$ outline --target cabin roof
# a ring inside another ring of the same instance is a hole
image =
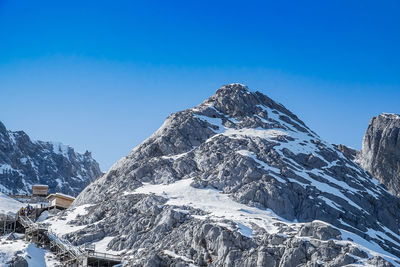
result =
[[[45,188],[49,188],[49,186],[48,185],[36,184],[31,186],[33,187],[31,188],[37,187],[35,188],[40,187]]]
[[[65,194],[59,193],[53,193],[46,197],[48,199],[59,198],[63,198],[67,200],[73,200],[71,201],[75,200],[75,198],[71,196]]]

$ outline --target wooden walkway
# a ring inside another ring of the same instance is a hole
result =
[[[67,240],[58,236],[45,226],[34,222],[32,219],[26,216],[18,216],[18,222],[25,228],[25,238],[27,241],[36,243],[38,246],[49,247],[50,249],[56,256],[64,266],[73,267],[82,267],[86,266],[99,267],[110,267],[121,263],[122,259],[117,256],[109,254],[95,252],[94,249],[87,249],[74,246]]]

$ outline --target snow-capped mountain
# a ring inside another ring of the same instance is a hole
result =
[[[362,143],[362,149],[357,157],[357,161],[363,167],[385,184],[390,191],[399,196],[400,196],[400,115],[383,113],[383,114],[372,118],[369,124]]]
[[[102,173],[97,162],[91,157],[91,153],[87,152],[84,154],[76,153],[73,148],[60,143],[37,141],[32,141],[27,134],[22,131],[15,132],[7,130],[5,126],[0,121],[0,192],[16,194],[25,194],[30,192],[32,184],[47,184],[50,188],[50,192],[61,192],[66,194],[75,195],[79,194],[89,183],[99,177]]]
[[[61,214],[60,218],[49,221],[53,231],[64,235],[75,244],[96,243],[107,251],[124,255],[126,266],[341,266],[345,265],[400,266],[400,199],[391,194],[379,182],[334,146],[324,141],[289,110],[259,92],[251,92],[240,83],[221,87],[215,94],[198,106],[169,116],[159,130],[119,161],[104,175],[86,188],[77,198],[72,208]]]

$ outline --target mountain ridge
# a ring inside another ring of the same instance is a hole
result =
[[[85,217],[81,214],[68,223],[75,227],[80,226],[79,230],[65,235],[73,242],[80,244],[102,240],[108,237],[108,249],[125,252],[130,266],[154,266],[192,262],[201,265],[211,261],[217,266],[262,266],[268,263],[291,267],[296,261],[305,266],[319,266],[319,261],[325,262],[325,266],[339,266],[352,263],[367,264],[397,264],[400,248],[399,224],[400,212],[400,200],[392,195],[373,177],[332,145],[322,140],[295,115],[284,107],[261,93],[249,92],[244,85],[232,84],[223,87],[199,106],[172,114],[156,132],[110,168],[108,172],[85,189],[77,198],[71,210],[85,207]],[[225,211],[215,203],[221,203],[227,206]],[[180,257],[172,256],[170,249]],[[207,198],[217,200],[206,202]],[[326,243],[331,238],[333,243]]]
[[[24,131],[9,131],[1,121],[0,124],[0,190],[5,193],[14,194],[30,194],[32,184],[47,184],[50,188],[50,192],[60,192],[75,196],[87,186],[92,181],[99,177],[102,173],[97,162],[92,157],[90,152],[78,153],[71,147],[58,142],[33,141]]]

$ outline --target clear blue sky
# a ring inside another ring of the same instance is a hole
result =
[[[288,107],[326,140],[333,143],[342,143],[358,148],[370,118],[382,112],[400,113],[400,1],[128,1],[0,1],[0,120],[11,130],[24,130],[34,139],[58,141],[71,145],[79,151],[91,150],[104,171],[155,131],[169,114],[199,104],[223,84],[238,82],[246,84],[253,90],[259,90]]]

